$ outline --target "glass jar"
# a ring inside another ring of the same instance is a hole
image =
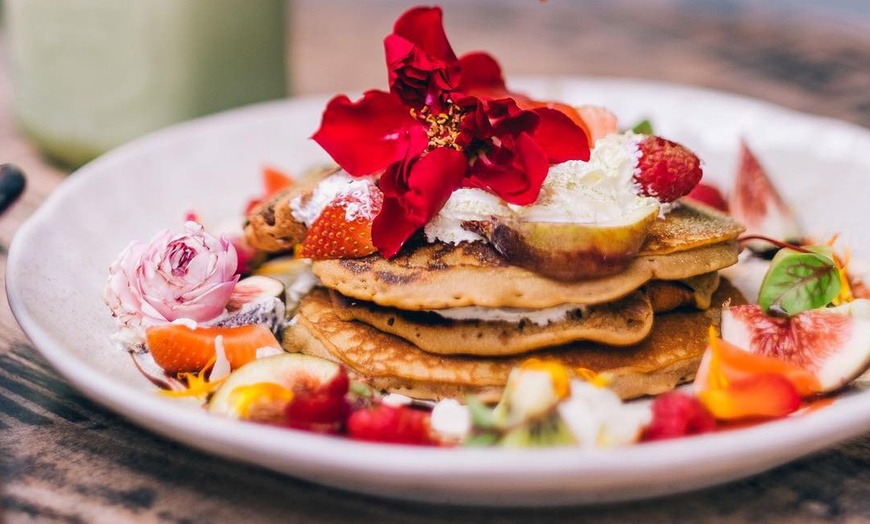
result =
[[[122,143],[166,125],[232,107],[285,96],[287,88],[285,26],[285,0],[3,0],[15,92],[15,107],[22,130],[50,157],[75,167]]]

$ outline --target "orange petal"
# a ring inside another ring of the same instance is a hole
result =
[[[262,181],[265,192],[265,196],[270,196],[292,185],[293,183],[293,179],[282,171],[268,166],[267,166],[262,169]]]
[[[723,420],[732,420],[748,418],[772,418],[785,416],[797,410],[800,405],[800,397],[794,385],[786,378],[778,374],[765,373],[749,376],[730,383],[726,388],[702,391],[699,395],[700,400],[716,419]]]
[[[801,397],[810,396],[821,391],[821,386],[817,378],[809,371],[793,363],[767,356],[754,354],[744,350],[717,337],[713,328],[710,330],[710,344],[696,377],[701,390],[714,389],[720,389],[732,383],[760,374],[773,374],[782,376],[790,382]]]

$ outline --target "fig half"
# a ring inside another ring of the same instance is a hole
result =
[[[802,230],[793,211],[777,190],[761,163],[745,141],[741,141],[739,163],[728,205],[732,216],[746,227],[746,234],[761,236],[784,242],[800,244],[803,236]],[[765,253],[771,250],[771,244],[762,240],[753,239],[746,242],[746,246],[754,252]]]
[[[820,385],[820,393],[833,391],[844,386],[865,372],[870,366],[870,300],[859,299],[839,306],[809,310],[787,317],[766,316],[758,305],[741,305],[722,309],[721,335],[724,340],[751,353],[773,357],[793,363],[814,374]]]
[[[488,221],[464,222],[463,227],[485,237],[500,254],[513,264],[557,280],[572,281],[602,277],[619,273],[633,260],[645,241],[649,227],[657,217],[659,209],[658,205],[642,206],[617,221],[591,223],[524,220],[520,215],[508,217],[493,217]]]

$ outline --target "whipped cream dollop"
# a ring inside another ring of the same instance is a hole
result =
[[[588,162],[573,160],[552,166],[543,184],[537,201],[532,205],[517,210],[524,220],[587,223],[617,222],[622,219],[635,215],[637,211],[659,207],[656,198],[640,196],[634,177],[641,153],[638,147],[638,135],[630,133],[612,133],[596,141]]]
[[[457,244],[464,241],[472,242],[484,239],[480,235],[463,229],[462,223],[468,221],[477,221],[488,220],[495,216],[509,216],[512,212],[506,203],[497,196],[481,189],[473,188],[461,188],[454,191],[437,215],[425,226],[424,231],[429,242],[441,241],[446,243]]]

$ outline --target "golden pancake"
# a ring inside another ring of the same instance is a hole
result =
[[[733,240],[664,255],[639,255],[623,272],[609,277],[573,282],[557,281],[508,263],[486,243],[478,242],[453,245],[440,243],[422,244],[390,260],[374,255],[358,259],[313,261],[312,270],[324,285],[346,296],[384,306],[407,310],[424,310],[471,306],[540,309],[566,304],[590,305],[610,302],[625,296],[651,280],[678,280],[715,271],[737,262],[737,246]]]
[[[503,356],[519,354],[580,340],[588,340],[608,345],[621,346],[635,344],[648,335],[653,325],[653,313],[649,300],[644,293],[637,291],[617,301],[574,311],[564,320],[543,325],[538,325],[526,320],[518,322],[467,320],[451,320],[430,312],[412,312],[378,306],[372,303],[349,299],[333,292],[332,296],[335,315],[345,321],[357,320],[385,332],[401,337],[427,352],[442,354],[462,354],[482,356]]]
[[[433,312],[408,311],[378,306],[372,303],[349,298],[332,291],[331,296],[336,315],[346,321],[356,320],[405,339],[427,352],[442,354],[464,354],[482,356],[503,356],[519,354],[581,340],[586,340],[613,346],[622,346],[635,344],[647,336],[652,327],[654,314],[686,306],[707,310],[713,293],[719,285],[719,274],[714,272],[682,281],[653,281],[644,286],[643,291],[636,291],[614,302],[583,307],[572,312],[563,320],[537,325],[528,320],[516,321],[451,320]],[[527,314],[534,311],[521,310]]]
[[[303,299],[292,326],[284,330],[283,341],[286,350],[315,355],[345,364],[350,371],[376,388],[409,395],[416,398],[437,399],[475,394],[491,399],[499,396],[511,369],[522,362],[525,357],[492,358],[436,355],[423,351],[404,340],[359,322],[342,321],[336,314],[326,289],[317,289]],[[730,299],[734,303],[745,303],[744,298],[724,278],[713,299],[714,307],[706,312],[682,311],[658,315],[649,337],[635,346],[615,348],[587,342],[579,342],[534,353],[537,358],[556,360],[573,369],[583,368],[598,373],[606,373],[612,377],[611,386],[623,399],[661,393],[693,378],[707,343],[707,330],[711,322],[718,323],[719,305]]]
[[[719,272],[713,272],[675,281],[669,281],[653,280],[647,283],[643,288],[649,299],[654,313],[664,312],[685,306],[691,306],[702,311],[710,307],[713,294],[719,286],[720,282]]]
[[[674,207],[666,216],[664,220],[657,220],[651,224],[646,240],[638,255],[647,255],[651,254],[660,255],[688,250],[703,246],[724,242],[736,239],[745,229],[742,225],[735,221],[731,217],[708,206],[694,205],[688,201],[680,201],[678,206]]]

